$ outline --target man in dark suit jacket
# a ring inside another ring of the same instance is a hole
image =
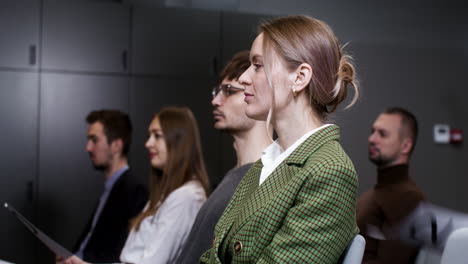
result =
[[[148,199],[148,191],[144,185],[136,183],[128,167],[127,155],[130,145],[132,128],[128,115],[117,110],[102,110],[91,112],[86,119],[88,125],[88,139],[85,150],[89,153],[93,166],[104,173],[105,179],[105,187],[97,206],[78,242],[75,247],[75,254],[86,261],[91,262],[118,262],[120,254],[128,235],[130,221],[142,210]]]

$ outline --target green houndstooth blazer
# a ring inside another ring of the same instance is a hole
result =
[[[322,264],[336,263],[351,240],[359,232],[356,222],[355,207],[358,184],[357,176],[353,164],[339,144],[339,128],[333,125],[322,129],[313,134],[285,159],[259,187],[259,181],[262,165],[260,160],[254,163],[237,188],[233,196],[216,226],[212,248],[205,252],[200,259],[201,263],[318,263]]]

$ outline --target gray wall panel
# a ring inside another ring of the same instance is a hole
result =
[[[133,59],[132,64],[134,73],[144,74],[178,76],[182,78],[188,78],[211,77],[215,76],[216,59],[219,63],[219,55],[220,13],[200,10],[180,9],[151,9],[139,7],[134,7],[133,24],[132,49]]]
[[[420,127],[420,133],[416,147],[411,163],[411,175],[427,194],[427,198],[432,202],[444,206],[463,211],[468,211],[468,207],[464,201],[468,200],[468,195],[464,187],[468,182],[464,165],[468,159],[468,154],[464,146],[438,145],[433,142],[433,125],[439,123],[446,123],[455,128],[460,128],[467,132],[468,126],[466,119],[468,112],[464,99],[468,96],[467,90],[462,88],[463,79],[468,65],[458,53],[451,50],[425,48],[415,48],[400,46],[386,46],[355,43],[350,48],[355,55],[362,85],[362,97],[357,106],[346,111],[342,111],[336,115],[338,122],[342,127],[344,145],[356,166],[360,177],[360,192],[365,191],[375,183],[376,177],[375,167],[367,159],[367,139],[369,135],[371,125],[379,113],[389,106],[402,106],[407,108],[415,114],[418,119]]]
[[[34,249],[35,237],[18,221],[3,208],[3,203],[8,202],[34,223],[35,218],[34,209],[34,190],[37,174],[37,150],[38,112],[38,75],[34,73],[6,72],[0,72],[0,118],[2,126],[0,130],[0,144],[2,148],[0,155],[0,184],[1,188],[0,195],[1,208],[0,213],[0,258],[17,263],[32,263],[34,259]]]
[[[257,35],[257,29],[260,22],[273,18],[271,16],[250,14],[246,14],[231,12],[222,12],[222,52],[223,50],[222,59],[222,66],[237,52],[241,50],[250,50],[252,43]]]
[[[31,62],[30,55],[30,50],[31,46],[35,46],[36,55],[38,56],[39,46],[38,48],[39,40],[39,0],[2,0],[0,6],[0,36],[2,36],[2,40],[0,42],[0,67],[9,67],[29,69],[36,69],[38,64],[37,56]]]
[[[43,54],[42,67],[46,69],[80,71],[113,72],[128,72],[123,63],[124,52],[128,52],[129,36],[130,10],[127,6],[115,3],[95,2],[77,2],[50,0],[45,0],[43,10]]]

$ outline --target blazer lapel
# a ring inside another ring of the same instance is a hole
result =
[[[237,213],[237,217],[232,227],[235,233],[245,222],[251,216],[277,193],[277,190],[286,185],[289,180],[295,175],[299,168],[294,166],[290,166],[284,163],[283,163],[278,166],[266,180],[258,187],[259,182],[257,181],[255,186],[251,187],[254,191],[249,197],[245,197],[239,204],[239,210]]]
[[[241,208],[240,204],[244,201],[249,200],[248,198],[255,192],[258,186],[259,181],[259,177],[263,166],[261,160],[259,160],[253,164],[245,176],[244,176],[224,212],[215,228],[216,228],[216,236],[214,240],[214,245],[217,249],[224,238],[230,230],[236,217],[238,216],[238,212]]]
[[[260,208],[275,195],[277,194],[279,190],[287,184],[302,167],[311,155],[319,149],[322,145],[331,140],[339,140],[339,128],[335,125],[331,125],[316,132],[307,139],[282,162],[263,183],[259,187],[259,178],[261,171],[261,167],[253,171],[248,171],[250,175],[255,174],[256,178],[252,176],[252,180],[248,183],[246,181],[245,191],[236,205],[237,209],[233,214],[228,214],[236,218],[231,220],[234,233]],[[225,231],[228,232],[230,228]]]

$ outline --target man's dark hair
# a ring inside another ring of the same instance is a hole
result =
[[[391,107],[386,109],[383,113],[386,114],[390,114],[399,115],[401,118],[401,126],[404,131],[400,131],[401,135],[402,134],[406,131],[407,131],[409,137],[413,142],[411,152],[412,153],[415,147],[417,139],[418,133],[418,123],[416,118],[415,115],[406,109],[399,107]]]
[[[130,148],[132,133],[132,125],[129,117],[127,114],[117,110],[97,110],[89,113],[86,118],[86,122],[90,125],[94,123],[99,122],[103,125],[104,129],[104,133],[107,138],[108,144],[112,143],[115,140],[120,138],[123,142],[122,155],[127,156]]]
[[[249,56],[250,52],[247,50],[246,50],[236,53],[223,69],[220,74],[219,79],[219,83],[220,83],[225,79],[229,80],[230,81],[234,80],[238,80],[241,75],[247,70],[250,65],[250,60]]]

